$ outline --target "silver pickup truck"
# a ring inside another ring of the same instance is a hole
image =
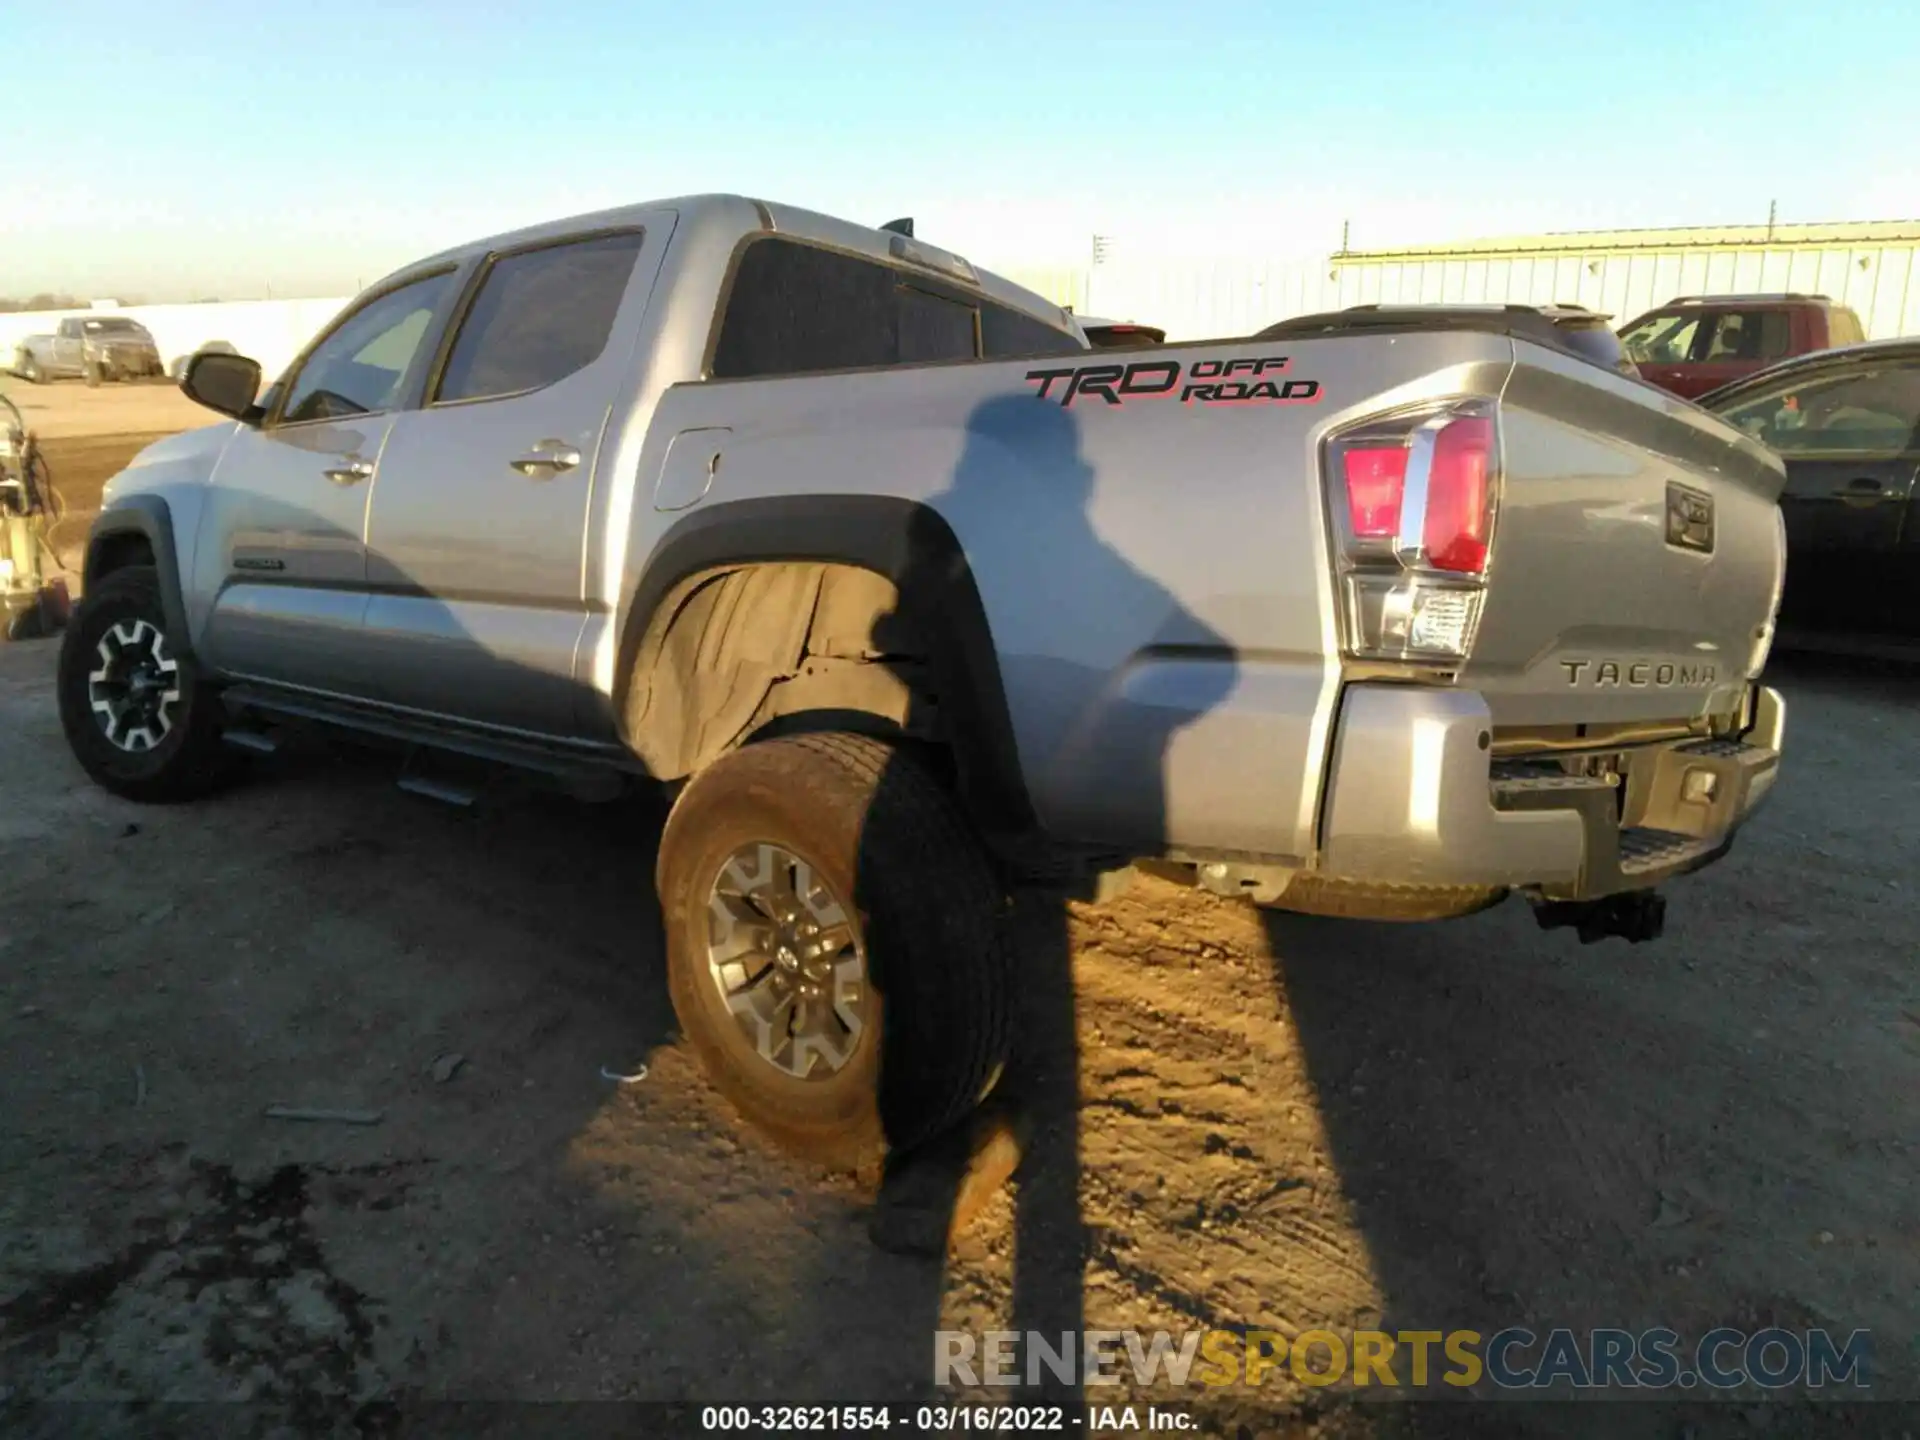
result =
[[[52,333],[28,336],[17,343],[11,369],[32,384],[59,378],[84,378],[89,384],[159,375],[163,369],[154,339],[144,326],[126,316],[93,315],[62,318]]]
[[[919,240],[746,198],[702,196],[590,215],[472,244],[408,266],[359,296],[264,395],[251,360],[209,353],[192,362],[184,390],[230,421],[153,444],[108,486],[59,670],[63,726],[81,765],[118,794],[156,801],[202,793],[298,719],[392,737],[419,754],[518,764],[593,796],[644,778],[674,789],[657,868],[675,1006],[693,1046],[744,1114],[793,1148],[838,1165],[934,1134],[970,1109],[1000,1070],[1012,977],[998,922],[1008,885],[1039,877],[1089,890],[1137,862],[1260,904],[1360,918],[1443,919],[1517,895],[1586,938],[1657,933],[1660,884],[1717,858],[1775,779],[1784,710],[1760,675],[1783,578],[1779,461],[1708,414],[1568,352],[1546,325],[1500,315],[1095,352],[1066,312]],[[461,799],[458,770],[407,770],[403,782]]]

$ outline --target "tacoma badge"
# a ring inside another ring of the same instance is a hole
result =
[[[1689,663],[1601,660],[1561,660],[1569,686],[1578,686],[1584,683],[1597,688],[1611,687],[1648,688],[1704,688],[1716,682],[1718,668],[1712,663],[1695,662]]]

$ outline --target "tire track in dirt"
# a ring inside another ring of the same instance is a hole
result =
[[[1262,1328],[1289,1334],[1378,1312],[1377,1286],[1328,1154],[1303,1056],[1280,995],[1261,919],[1250,908],[1145,878],[1103,910],[1073,907],[1074,975],[1082,1042],[1083,1208],[1093,1235],[1092,1265],[1111,1271],[1111,1287],[1179,1327]]]

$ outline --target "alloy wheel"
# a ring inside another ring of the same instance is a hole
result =
[[[849,909],[806,860],[776,843],[756,842],[735,850],[719,868],[708,894],[708,969],[722,1001],[762,1059],[796,1080],[826,1080],[839,1073],[851,1060],[872,1016],[864,942]]]
[[[177,661],[170,654],[163,631],[145,619],[118,621],[103,633],[96,648],[96,665],[88,677],[88,702],[96,720],[109,742],[126,753],[151,751],[172,731],[182,694]]]

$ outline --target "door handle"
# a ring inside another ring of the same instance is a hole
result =
[[[375,468],[372,462],[356,459],[350,459],[342,462],[338,467],[326,469],[322,472],[327,479],[337,485],[346,486],[355,484],[372,476]]]
[[[1869,505],[1880,499],[1883,493],[1883,486],[1879,480],[1869,477],[1858,477],[1849,481],[1839,493],[1838,498],[1844,503],[1851,505]]]
[[[511,468],[530,478],[547,479],[578,466],[582,458],[580,451],[562,440],[550,439],[537,442],[532,451],[510,463]]]

